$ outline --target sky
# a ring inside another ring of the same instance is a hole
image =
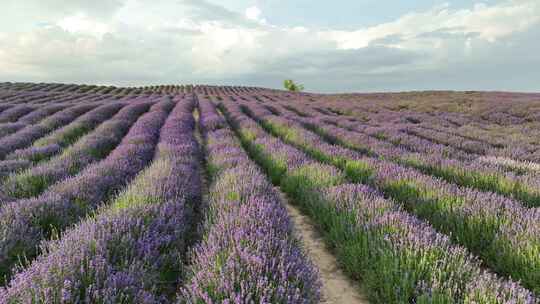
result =
[[[280,88],[284,79],[294,79],[311,92],[354,92],[432,90],[479,90],[540,91],[540,0],[436,1],[343,0],[338,1],[288,0],[3,0],[0,16],[0,81],[62,82],[130,86],[162,84],[194,84],[241,85]]]

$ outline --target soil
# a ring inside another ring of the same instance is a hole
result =
[[[324,240],[316,229],[315,226],[309,218],[301,213],[298,208],[289,203],[285,197],[283,200],[285,202],[289,215],[294,223],[296,232],[301,240],[306,253],[319,269],[322,283],[322,296],[321,303],[329,304],[340,303],[362,304],[369,303],[358,287],[358,282],[355,282],[345,275],[339,267],[337,260],[324,244]]]

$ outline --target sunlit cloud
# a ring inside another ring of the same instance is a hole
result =
[[[497,4],[478,4],[455,10],[450,3],[423,11],[410,12],[388,22],[350,30],[277,25],[271,23],[258,5],[245,6],[244,11],[237,12],[204,0],[120,0],[112,2],[97,2],[91,5],[84,1],[69,3],[60,12],[54,12],[36,2],[21,4],[21,9],[7,14],[21,23],[17,30],[0,29],[0,67],[3,71],[0,80],[95,82],[122,85],[181,82],[201,82],[279,87],[283,78],[300,78],[310,91],[347,91],[440,88],[470,89],[467,79],[471,74],[482,79],[476,82],[478,89],[498,88],[501,84],[512,84],[508,89],[529,90],[539,87],[529,79],[540,72],[532,69],[538,60],[522,51],[534,52],[540,45],[537,36],[540,30],[540,3],[534,0],[504,1]],[[513,76],[513,82],[505,81],[508,77],[501,73],[493,73],[489,66],[504,65],[507,73],[519,68],[526,70]],[[64,0],[54,0],[59,7]],[[19,18],[24,14],[29,18]]]

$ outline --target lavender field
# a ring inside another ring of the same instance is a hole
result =
[[[540,94],[492,92],[426,92],[322,95],[249,87],[170,85],[129,88],[66,84],[0,83],[0,303],[349,303],[348,292],[356,303],[502,303],[525,304],[540,303]],[[312,248],[318,242],[336,266],[331,270]],[[305,217],[308,228],[298,224],[298,216]],[[333,282],[335,273],[343,276],[342,284]],[[307,240],[310,228],[317,238]]]

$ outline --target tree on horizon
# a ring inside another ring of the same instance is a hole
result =
[[[301,92],[303,89],[304,91],[304,86],[300,84],[295,83],[293,80],[289,79],[288,79],[284,81],[284,86],[286,90],[293,92]]]

